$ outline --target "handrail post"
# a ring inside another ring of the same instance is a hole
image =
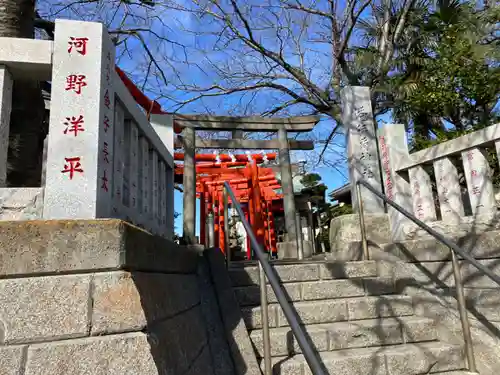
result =
[[[360,225],[361,235],[363,254],[363,259],[365,260],[369,260],[369,256],[367,240],[365,223],[364,218],[364,210],[361,192],[361,187],[359,183],[356,183],[355,187],[356,189],[357,196],[358,212]]]
[[[224,240],[226,253],[226,257],[227,267],[231,266],[230,265],[231,259],[231,254],[229,240],[229,213],[228,194],[227,189],[224,185],[223,190],[223,208],[224,232],[223,230],[224,236]]]
[[[260,261],[258,261],[259,278],[260,288],[261,315],[262,329],[262,337],[264,356],[264,375],[272,375],[271,353],[270,342],[269,322],[268,305],[267,292],[266,277],[262,265]]]
[[[465,354],[468,364],[468,370],[471,372],[477,372],[472,339],[466,306],[464,291],[461,274],[457,258],[455,252],[450,248],[454,279],[456,292],[457,304],[463,332]]]

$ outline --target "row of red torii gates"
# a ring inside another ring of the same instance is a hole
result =
[[[276,153],[269,153],[265,155],[260,154],[246,155],[231,155],[196,154],[196,161],[218,159],[218,161],[197,163],[196,168],[196,193],[200,201],[200,242],[206,246],[214,246],[220,248],[225,255],[230,251],[229,230],[226,226],[229,220],[225,221],[225,215],[230,214],[224,210],[224,193],[223,184],[227,181],[231,186],[258,240],[274,258],[277,254],[277,237],[275,227],[275,213],[283,211],[283,194],[276,192],[282,187],[275,175],[275,171],[272,167],[259,166],[265,159],[269,161],[276,160]],[[252,256],[249,237],[247,237],[246,258],[251,260]],[[176,163],[175,173],[183,176],[184,166]],[[179,153],[174,153],[174,160],[183,160],[185,154]],[[229,206],[232,203],[230,197],[227,197]]]

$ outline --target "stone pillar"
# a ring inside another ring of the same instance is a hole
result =
[[[437,219],[431,181],[429,175],[422,166],[416,166],[409,169],[409,173],[413,202],[413,214],[419,219],[423,221],[434,221]]]
[[[165,201],[166,208],[166,217],[165,230],[166,230],[165,234],[166,238],[172,239],[174,237],[175,217],[174,187],[174,168],[166,168],[166,203]]]
[[[371,103],[370,89],[367,87],[356,87],[348,86],[341,91],[342,109],[342,122],[345,128],[349,174],[351,185],[351,193],[353,205],[353,209],[357,212],[357,196],[355,187],[357,181],[361,179],[365,180],[378,191],[382,191],[381,176],[378,158],[377,142],[375,132],[375,127]],[[384,202],[366,189],[362,187],[361,192],[365,213],[385,213]]]
[[[443,158],[434,161],[434,169],[438,196],[440,204],[441,218],[447,222],[458,223],[463,216],[465,215],[457,168],[449,158]]]
[[[308,202],[308,208],[307,212],[308,216],[307,215],[308,221],[308,240],[311,241],[313,254],[317,253],[316,252],[315,229],[314,220],[314,219],[311,202]]]
[[[0,188],[6,186],[7,170],[7,158],[9,142],[10,124],[10,117],[12,105],[12,97],[13,79],[9,72],[5,66],[0,66]]]
[[[404,124],[387,124],[377,131],[380,148],[380,155],[385,195],[408,211],[412,213],[412,202],[410,185],[408,181],[408,177],[396,172],[400,162],[408,159],[409,155],[406,131]],[[389,205],[387,205],[392,237],[395,240],[402,239],[403,234],[402,230],[404,225],[410,222],[404,215]]]
[[[112,217],[113,199],[113,179],[114,173],[113,162],[115,98],[112,81],[114,73],[114,46],[102,24],[63,20],[56,20],[53,60],[51,104],[45,191],[43,217],[47,219],[62,219],[107,218]]]
[[[155,131],[158,135],[167,149],[168,153],[167,157],[162,166],[165,170],[165,182],[166,188],[164,200],[162,199],[162,205],[166,206],[161,208],[165,210],[165,222],[161,224],[164,226],[161,231],[165,236],[167,238],[172,239],[174,234],[174,214],[175,210],[174,197],[174,161],[173,157],[174,151],[174,140],[173,119],[173,115],[167,114],[153,114],[150,118],[150,122]]]
[[[299,261],[300,259],[301,261],[304,257],[304,241],[303,237],[302,228],[301,216],[300,212],[296,212],[296,216],[297,234],[298,251],[297,252]]]
[[[196,174],[195,165],[195,129],[186,127],[183,132],[184,165],[183,184],[183,238],[187,245],[196,244],[195,232],[196,224],[196,183],[195,178]]]
[[[474,148],[461,153],[464,166],[464,174],[465,174],[472,212],[475,215],[490,214],[496,211],[496,204],[493,187],[490,175],[490,168],[484,151],[478,148]]]
[[[207,248],[211,248],[215,247],[215,219],[214,214],[213,212],[209,212],[206,216],[206,238]]]
[[[297,227],[295,215],[295,198],[293,188],[293,183],[290,159],[288,139],[287,136],[287,132],[284,128],[280,128],[278,132],[278,138],[280,146],[279,153],[279,158],[281,177],[281,184],[283,192],[285,226],[286,228],[288,241],[297,243],[297,236],[296,227]]]

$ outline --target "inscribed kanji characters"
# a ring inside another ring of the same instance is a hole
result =
[[[106,174],[106,170],[103,171],[103,176],[101,178],[102,183],[101,187],[104,191],[108,192],[109,191],[108,184],[108,179]]]
[[[109,157],[108,159],[109,153],[108,148],[108,144],[109,143],[105,142],[103,144],[103,158],[106,163],[109,164]]]
[[[70,39],[68,42],[69,47],[68,48],[68,53],[72,53],[73,49],[74,48],[76,52],[82,55],[86,55],[87,49],[87,44],[88,38],[84,37],[70,37]]]
[[[65,158],[65,160],[67,164],[64,164],[64,169],[60,172],[63,173],[68,173],[69,175],[69,179],[72,180],[75,174],[75,172],[83,173],[82,165],[81,165],[80,161],[81,157],[72,157],[70,158]]]
[[[71,90],[75,92],[77,95],[81,94],[82,90],[83,87],[87,86],[86,80],[86,76],[84,75],[80,75],[72,74],[66,77],[66,85],[65,90],[67,91]]]
[[[66,134],[69,132],[73,132],[75,137],[78,135],[78,132],[82,132],[85,130],[83,126],[84,122],[84,118],[81,114],[78,118],[74,116],[70,117],[66,117],[66,122],[65,120],[64,125],[66,125],[66,129],[62,133]]]

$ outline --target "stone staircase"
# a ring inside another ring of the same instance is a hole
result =
[[[335,262],[313,261],[292,262],[276,261],[274,265],[291,301],[330,374],[349,375],[408,375],[434,373],[445,373],[450,375],[465,374],[462,347],[440,341],[433,320],[415,315],[411,296],[397,294],[392,279],[379,277],[376,261]],[[311,373],[272,290],[268,284],[271,350],[274,374],[289,375],[305,375]],[[255,262],[232,263],[230,274],[234,292],[241,307],[243,317],[257,357],[261,360],[263,355],[258,269]]]

